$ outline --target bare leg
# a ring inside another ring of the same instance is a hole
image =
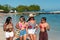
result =
[[[22,37],[20,37],[20,40],[22,40]]]
[[[27,34],[28,39],[31,40],[30,35],[31,34]]]
[[[13,40],[13,37],[10,37],[10,40]]]
[[[24,35],[24,40],[26,40],[27,36],[28,35]]]
[[[9,38],[6,38],[6,40],[9,40]]]
[[[33,36],[34,35],[30,34],[30,39],[33,40],[34,40]]]
[[[37,38],[35,34],[33,34],[33,38],[35,39],[32,40],[37,40]]]

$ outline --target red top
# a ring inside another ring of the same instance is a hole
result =
[[[44,28],[46,30],[45,24],[44,26],[43,24],[44,27],[42,27],[41,23],[39,27],[40,27],[40,29]]]

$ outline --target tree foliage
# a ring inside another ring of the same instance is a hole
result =
[[[40,11],[40,6],[36,5],[25,6],[21,5],[17,7],[16,8],[18,12],[29,11]]]
[[[27,6],[19,5],[21,6],[16,7],[16,9],[19,13],[20,12],[26,11]]]
[[[2,7],[4,6],[0,5],[0,10],[4,8]]]
[[[40,10],[40,6],[36,5],[30,5],[29,7],[29,11],[39,11]]]
[[[14,10],[12,11],[17,10],[19,12],[30,11],[40,11],[40,6],[38,5],[32,5],[28,6],[20,5],[15,8],[10,6],[11,5],[5,4],[7,5],[0,5],[0,11],[1,9],[5,11],[3,12],[9,12],[10,10]]]
[[[9,9],[9,5],[0,5],[0,10],[4,10],[4,12],[7,12],[5,13],[9,12],[10,8]]]

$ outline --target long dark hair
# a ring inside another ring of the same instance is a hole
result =
[[[20,16],[20,18],[22,18],[25,22],[25,17],[24,16]]]
[[[9,24],[11,19],[13,19],[11,17],[7,17],[5,23],[8,25]]]
[[[35,20],[35,18],[34,17],[30,17],[27,21],[27,22],[31,20],[31,19]]]

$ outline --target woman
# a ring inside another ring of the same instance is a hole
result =
[[[14,30],[12,22],[12,18],[11,17],[7,17],[7,18],[3,26],[3,28],[5,32],[6,40],[13,40],[14,34]]]
[[[27,34],[27,28],[28,26],[26,21],[25,23],[25,19],[23,15],[22,17],[21,15],[20,20],[16,25],[16,28],[20,30],[20,40],[24,40],[22,39],[26,40]]]
[[[32,14],[31,14],[29,19],[28,20],[29,27],[28,28],[28,33],[30,37],[31,40],[37,40],[36,37],[36,33],[35,35],[36,31],[36,27],[37,28],[35,19],[34,18]],[[31,15],[32,15],[32,16],[31,17]]]
[[[40,31],[39,40],[48,40],[48,37],[47,30],[51,29],[49,28],[49,24],[46,22],[46,18],[44,17],[43,17],[42,17],[40,25],[39,23]]]

